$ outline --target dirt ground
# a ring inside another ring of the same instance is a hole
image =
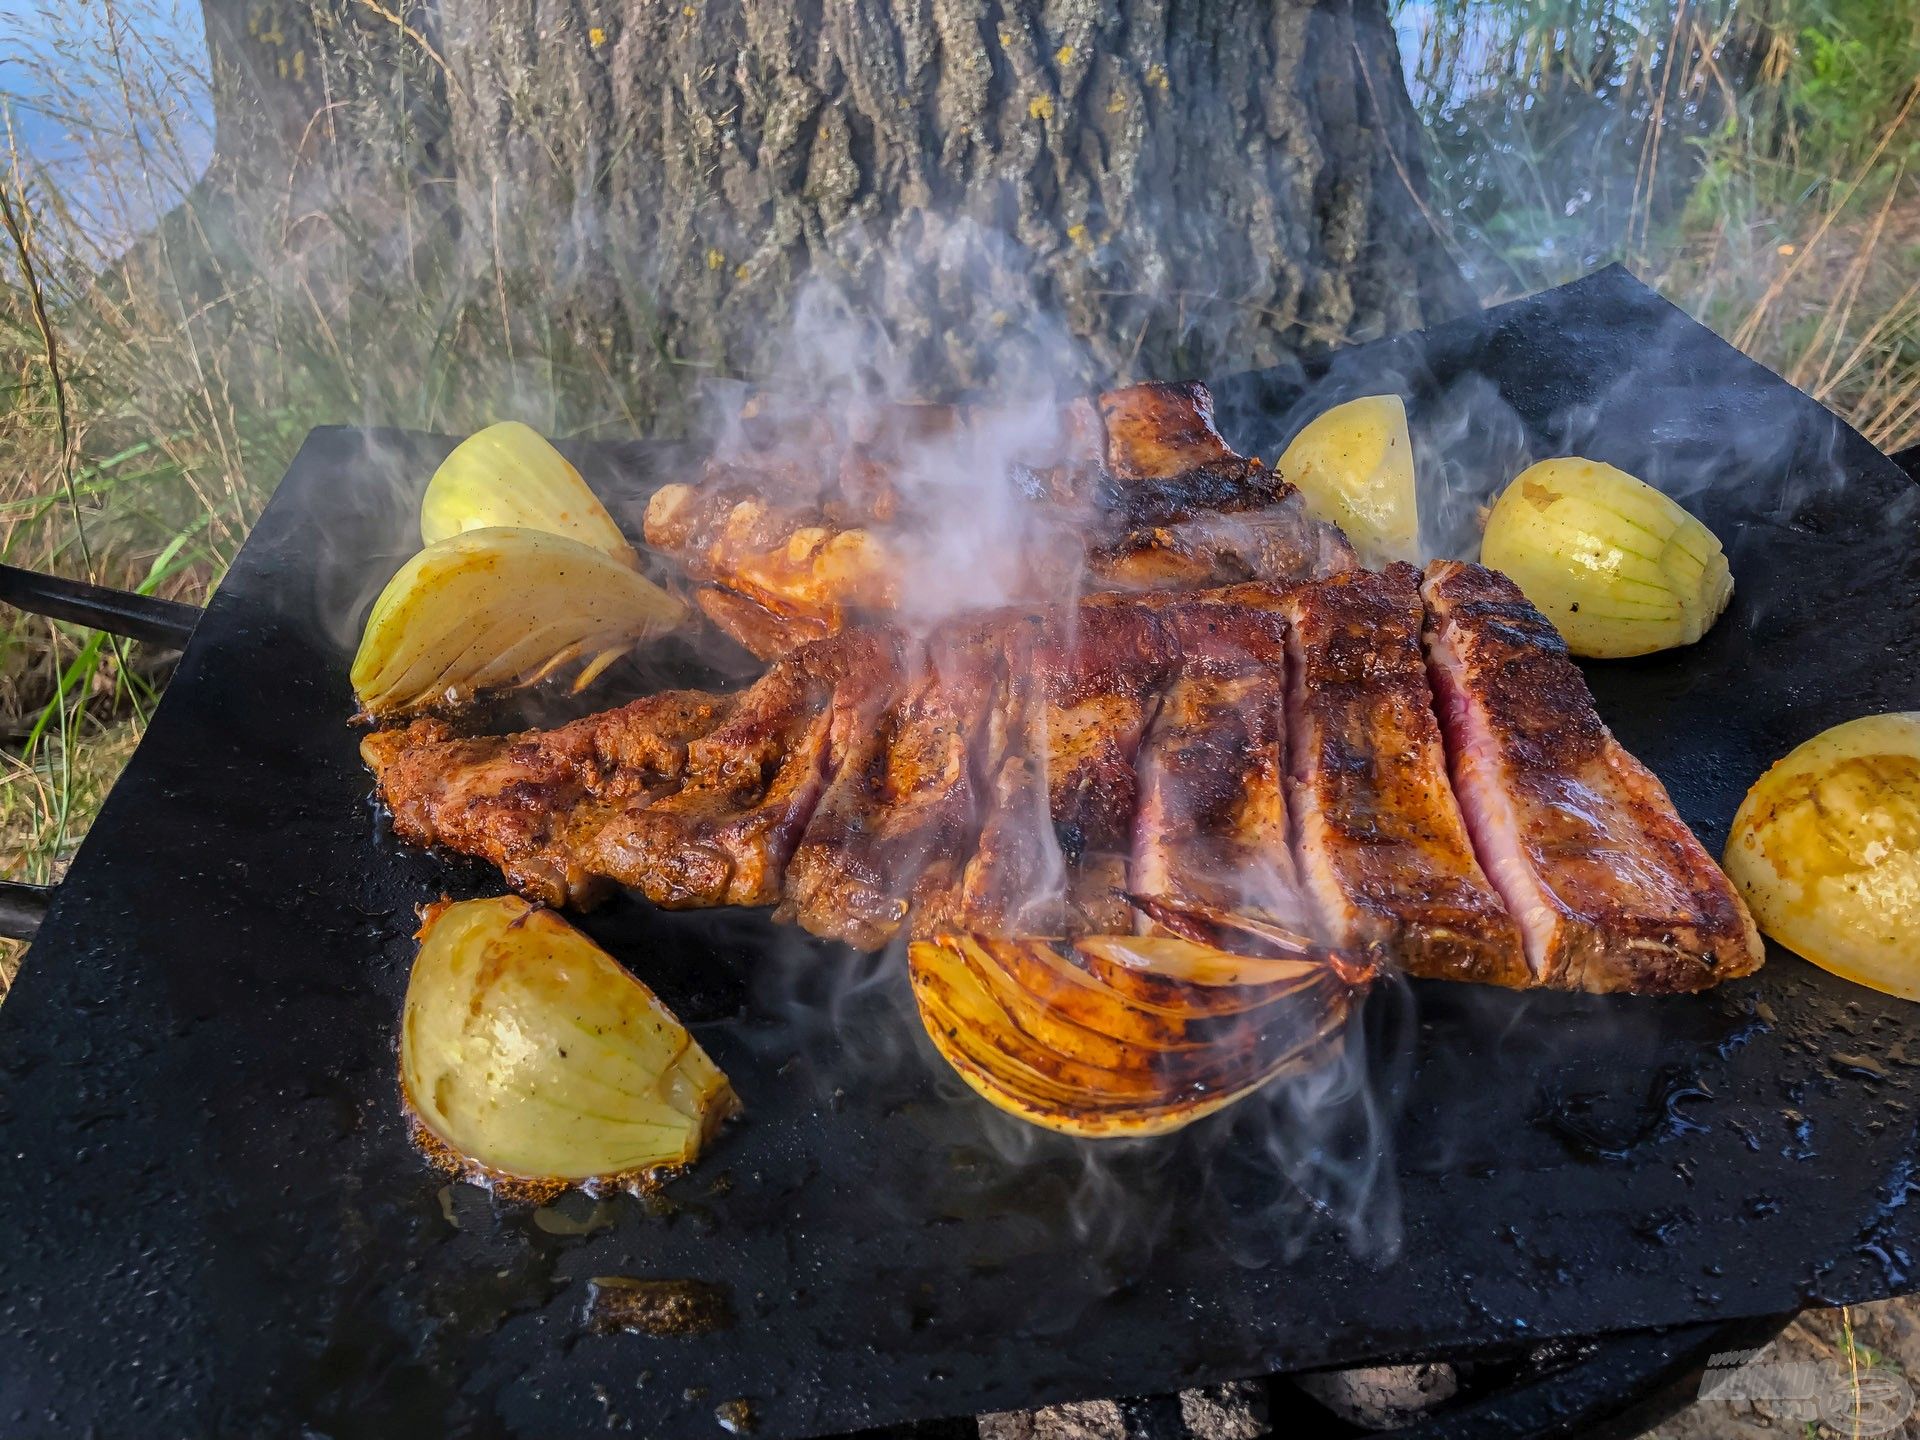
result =
[[[1744,1369],[1711,1372],[1705,1385],[1721,1388],[1647,1435],[1646,1440],[1839,1440],[1920,1440],[1920,1415],[1913,1413],[1915,1384],[1907,1377],[1920,1375],[1920,1297],[1910,1297],[1839,1311],[1807,1312]]]

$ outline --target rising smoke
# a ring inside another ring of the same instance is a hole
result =
[[[1392,1146],[1411,1015],[1403,985],[1386,978],[1320,1067],[1275,1082],[1256,1096],[1170,1140],[1077,1142],[1003,1115],[970,1096],[929,1044],[905,979],[904,943],[880,957],[851,954],[781,931],[754,967],[751,1045],[790,1078],[802,1073],[822,1105],[857,1092],[868,1106],[912,1105],[933,1075],[944,1141],[954,1153],[984,1156],[990,1163],[956,1168],[948,1200],[963,1209],[1011,1193],[1048,1208],[1110,1280],[1147,1261],[1174,1233],[1203,1236],[1241,1265],[1263,1268],[1332,1233],[1367,1257],[1390,1258],[1401,1240]],[[969,353],[988,356],[994,383],[974,395],[965,426],[933,425],[892,435],[901,505],[880,527],[906,581],[895,602],[898,619],[917,632],[962,613],[1009,604],[1062,606],[1081,592],[1086,517],[1035,507],[1017,477],[1057,457],[1066,441],[1064,407],[1083,396],[1088,363],[1061,323],[1033,304],[1014,321],[999,309],[984,317],[989,333],[968,336]],[[806,463],[806,454],[770,453],[755,418],[778,412],[789,435],[810,433],[794,417],[818,417],[831,431],[830,449],[899,422],[900,409],[947,399],[912,360],[921,347],[897,343],[889,304],[914,288],[895,285],[881,296],[855,290],[842,278],[816,278],[803,289],[771,369],[752,384],[714,387],[706,442],[723,463]],[[1041,775],[1032,816],[1035,901],[1063,888],[1067,865],[1047,814]],[[1213,877],[1269,915],[1296,915],[1302,900],[1278,874],[1249,873]],[[978,233],[943,257],[950,267],[993,246]],[[1078,1315],[1092,1293],[1055,1296],[1063,1325]],[[924,1200],[899,1196],[903,1219]],[[898,276],[899,264],[863,267]]]

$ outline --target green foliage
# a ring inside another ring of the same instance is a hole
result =
[[[1624,260],[1679,302],[1844,414],[1876,441],[1894,448],[1920,428],[1913,382],[1920,337],[1910,259],[1920,232],[1920,191],[1911,172],[1920,150],[1914,101],[1920,80],[1920,9],[1906,0],[1704,0],[1674,5],[1624,0],[1442,0],[1438,5],[1401,0],[1399,22],[1410,56],[1413,94],[1427,124],[1429,176],[1467,272],[1490,301],[1560,283],[1610,260]]]
[[[1830,176],[1850,175],[1867,161],[1880,137],[1881,125],[1898,110],[1920,78],[1920,11],[1907,0],[1828,0],[1812,6],[1798,29],[1797,60],[1779,83],[1783,93],[1780,107],[1792,124],[1792,155],[1801,169]],[[1878,161],[1882,178],[1905,166],[1920,154],[1920,127],[1905,127]]]

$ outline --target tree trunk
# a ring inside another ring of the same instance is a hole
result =
[[[1059,317],[1075,339],[1063,385],[1129,376],[1215,373],[1416,325],[1472,304],[1426,217],[1416,123],[1381,0],[692,0],[688,1],[448,0],[438,12],[451,115],[449,148],[472,266],[507,265],[510,292],[547,296],[540,316],[669,380],[677,371],[755,373],[770,365],[802,275],[825,272],[886,317],[917,381],[929,392],[991,386],[1013,356],[1057,355],[1040,317]]]
[[[212,80],[216,156],[228,175],[248,186],[296,189],[321,176],[331,185],[345,176],[362,185],[374,175],[384,182],[393,169],[412,182],[443,173],[438,154],[447,123],[444,77],[424,30],[423,0],[201,0]]]
[[[378,296],[394,253],[435,255],[452,241],[453,273],[419,260],[392,304],[446,317],[449,349],[553,378],[578,365],[603,397],[610,378],[636,421],[678,409],[693,378],[767,372],[785,340],[803,276],[823,275],[890,327],[900,371],[927,395],[1047,381],[1064,389],[1138,375],[1209,375],[1413,326],[1472,304],[1426,217],[1418,129],[1380,0],[501,0],[205,0],[222,165],[256,195],[235,213],[266,223],[252,248],[287,257],[350,233],[367,260],[333,267]]]
[[[314,118],[321,114],[325,101],[320,60],[323,51],[311,6],[303,0],[202,0],[215,110],[216,150],[234,162],[265,163],[266,152],[277,151],[283,159],[296,151]]]

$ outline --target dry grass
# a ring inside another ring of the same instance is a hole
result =
[[[1670,257],[1665,272],[1654,275],[1658,287],[1835,412],[1889,454],[1920,442],[1920,280],[1920,182],[1902,175],[1867,215],[1815,227],[1805,241],[1774,238],[1786,232],[1771,222],[1743,239],[1744,256],[1736,263],[1726,231],[1690,240]],[[1793,269],[1796,258],[1814,257]]]
[[[1920,279],[1920,182],[1902,166],[1889,173],[1883,168],[1890,148],[1904,155],[1916,133],[1915,110],[1920,98],[1920,74],[1878,129],[1872,146],[1851,172],[1826,189],[1827,203],[1768,219],[1737,239],[1724,219],[1703,237],[1684,237],[1662,278],[1663,287],[1722,329],[1736,345],[1767,362],[1797,386],[1828,405],[1884,450],[1895,451],[1920,441]]]
[[[1837,411],[1884,449],[1900,449],[1920,438],[1920,186],[1908,170],[1920,162],[1920,11],[1897,0],[1681,0],[1535,0],[1528,4],[1443,4],[1410,8],[1417,97],[1428,123],[1438,208],[1489,301],[1570,280],[1603,259],[1623,259],[1672,299]]]
[[[1760,1366],[1806,1367],[1781,1372],[1780,1399],[1732,1400],[1708,1398],[1650,1433],[1644,1440],[1867,1440],[1910,1440],[1920,1432],[1920,1415],[1886,1428],[1890,1414],[1899,1411],[1904,1386],[1920,1373],[1920,1302],[1905,1298],[1875,1304],[1804,1312],[1754,1362]],[[1817,1394],[1798,1393],[1809,1376],[1816,1378]],[[1750,1390],[1764,1394],[1768,1384],[1762,1376]]]
[[[57,881],[106,795],[138,742],[138,726],[130,720],[99,721],[83,713],[72,736],[43,745],[31,761],[9,752],[0,759],[0,875],[37,884]],[[0,941],[0,1001],[4,1000],[27,947],[16,942]]]

